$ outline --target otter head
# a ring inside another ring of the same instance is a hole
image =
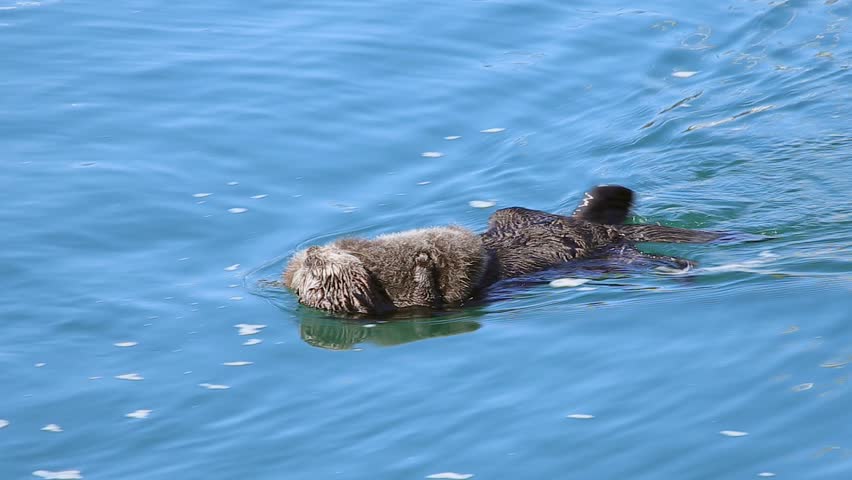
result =
[[[284,284],[298,295],[300,303],[312,307],[341,313],[354,312],[370,314],[383,313],[394,309],[393,304],[387,299],[387,295],[359,258],[349,252],[334,245],[320,247],[313,246],[296,254],[291,260],[284,273]]]

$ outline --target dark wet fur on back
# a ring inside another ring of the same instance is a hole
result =
[[[494,252],[498,266],[498,279],[510,278],[545,269],[564,262],[588,256],[594,251],[600,248],[622,240],[622,236],[611,226],[597,224],[569,217],[516,207],[499,210],[493,214],[489,221],[489,228],[482,236],[486,248]]]
[[[581,258],[586,258],[605,247],[621,243],[661,242],[670,243],[701,243],[711,241],[719,237],[716,233],[652,225],[609,225],[589,222],[581,219],[517,207],[499,210],[493,214],[489,222],[489,229],[483,235],[483,243],[488,250],[495,252],[498,265],[498,279],[510,278],[546,269],[558,264]]]
[[[459,305],[481,294],[485,288],[498,281],[542,271],[574,260],[589,258],[620,245],[631,248],[632,243],[649,242],[697,243],[716,240],[720,234],[655,225],[623,225],[632,206],[633,192],[621,186],[601,186],[589,191],[572,217],[517,207],[498,210],[490,217],[488,230],[480,236],[462,227],[440,227],[402,232],[370,239],[345,238],[323,247],[312,247],[293,256],[284,273],[284,285],[294,290],[304,305],[342,313],[386,313],[400,308],[415,307],[439,308]]]

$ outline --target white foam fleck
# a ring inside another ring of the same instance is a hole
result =
[[[731,122],[745,116],[766,111],[776,107],[773,105],[762,105],[764,106],[759,106],[726,118],[719,120],[708,122],[691,125],[686,129],[687,132],[700,129],[713,127]]]
[[[249,335],[253,335],[259,333],[262,329],[267,327],[267,325],[259,324],[236,324],[235,327],[238,328],[238,335],[243,336]]]
[[[229,207],[228,212],[234,214],[239,214],[247,212],[248,210],[247,208],[239,207],[233,207],[235,208],[230,208]]]
[[[252,338],[245,341],[242,345],[249,346],[257,345],[258,344],[262,343],[261,339]]]
[[[462,474],[454,472],[443,472],[429,475],[424,478],[435,479],[458,480],[465,480],[470,478],[474,476],[473,474]]]
[[[655,270],[661,273],[669,275],[681,275],[686,273],[690,271],[691,269],[689,265],[688,265],[683,268],[677,268],[666,266],[659,266],[655,267]]]
[[[229,298],[229,299],[233,301],[239,301],[243,300],[243,297],[241,296],[233,296]]]
[[[672,76],[678,78],[689,78],[697,74],[699,72],[695,71],[676,71],[672,73]]]
[[[505,128],[488,128],[490,129],[485,129],[480,131],[481,133],[485,133],[489,134],[498,133],[502,132],[506,130]]]
[[[830,362],[825,362],[821,364],[820,363],[820,367],[825,368],[839,368],[843,367],[849,363],[850,362],[842,361],[828,361]]]
[[[47,365],[47,364],[43,362],[40,362],[33,365],[37,368],[41,368]]]
[[[730,430],[725,430],[718,432],[722,435],[730,437],[738,437],[747,436],[748,434],[747,432]]]
[[[137,373],[130,373],[128,374],[124,374],[115,376],[116,379],[126,380],[133,381],[140,381],[144,379],[144,377],[143,377]]]
[[[576,291],[581,291],[585,292],[590,291],[594,291],[598,289],[594,287],[581,287],[576,289],[578,290]]]
[[[800,327],[796,326],[797,325],[793,325],[789,327],[781,334],[789,334],[794,333],[800,330]]]
[[[776,474],[771,472],[762,472],[757,475],[760,477],[772,477],[776,476]]]
[[[62,432],[64,431],[59,425],[55,424],[49,424],[41,428],[41,430],[44,431],[56,433]]]
[[[586,414],[571,414],[567,415],[567,418],[576,419],[590,419],[594,418],[594,415]]]
[[[211,193],[203,192],[205,193],[197,193],[193,194],[193,197],[198,198],[204,198],[209,196],[213,194]]]
[[[356,211],[357,211],[358,207],[351,205],[344,204],[340,203],[334,203],[330,205],[332,206],[339,209],[344,213],[352,213]]]
[[[39,470],[32,472],[33,475],[47,480],[76,480],[83,479],[83,477],[80,470],[51,471],[47,470]]]
[[[239,182],[235,181],[234,181],[227,182],[227,185],[230,186],[234,186],[239,185]]]
[[[224,268],[225,271],[236,271],[240,266],[241,265],[237,263]]]
[[[228,389],[231,387],[227,385],[216,384],[204,383],[202,383],[198,385],[209,390],[223,390]]]
[[[584,284],[589,282],[589,279],[571,278],[562,278],[551,281],[549,284],[552,287],[557,288],[572,287],[576,287]]]
[[[449,141],[456,140],[462,138],[461,136],[445,136],[444,139]]]
[[[88,377],[88,380],[92,381],[94,380],[98,380],[104,378],[101,376],[92,376]]]
[[[223,365],[228,366],[246,366],[251,365],[254,363],[250,361],[232,361],[230,362],[224,362]]]
[[[373,328],[377,326],[377,324],[371,323],[369,324],[367,324],[363,325],[363,328]]]
[[[766,273],[758,268],[772,262],[778,255],[768,251],[763,251],[758,254],[758,258],[747,260],[737,263],[701,268],[700,271],[705,272],[735,272],[758,273]]]
[[[439,158],[445,155],[441,152],[431,151],[427,151],[429,152],[423,152],[420,156],[427,158]]]
[[[492,207],[496,205],[496,202],[492,201],[474,200],[469,202],[469,205],[474,208],[488,208]]]
[[[148,417],[152,411],[153,410],[140,409],[142,410],[137,410],[133,412],[126,414],[125,417],[139,419],[143,419]]]
[[[815,383],[802,383],[791,388],[795,392],[799,392],[809,390],[813,388],[814,384]]]
[[[4,419],[0,419],[0,429],[2,429],[8,426],[10,423],[9,421]]]
[[[267,197],[269,195],[267,194],[257,194],[259,195],[254,195],[249,198],[253,199],[262,199]]]
[[[119,347],[132,347],[138,345],[138,342],[132,341],[127,341],[125,342],[120,342],[114,343],[114,346]]]
[[[426,185],[428,185],[432,182],[430,181],[420,181],[422,182],[417,182],[417,185],[423,186]]]

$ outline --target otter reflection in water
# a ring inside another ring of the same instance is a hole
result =
[[[394,346],[431,338],[444,337],[477,331],[481,326],[479,322],[469,320],[461,321],[436,321],[432,319],[402,319],[374,324],[366,324],[362,321],[343,320],[317,316],[310,316],[301,319],[300,332],[302,340],[315,347],[333,350],[347,350],[355,348],[359,344],[370,343],[380,346]]]
[[[720,238],[717,233],[651,225],[625,225],[633,200],[633,191],[621,186],[598,186],[588,193],[571,217],[516,207],[498,210],[490,217],[488,230],[480,235],[458,226],[428,228],[380,236],[374,239],[344,238],[325,246],[313,246],[294,255],[284,271],[284,284],[298,295],[301,304],[338,313],[382,314],[410,307],[440,308],[458,306],[482,296],[488,287],[498,281],[536,273],[573,261],[616,252],[620,255],[642,255],[631,245],[643,242],[701,243]],[[681,260],[666,258],[676,263],[687,263]]]

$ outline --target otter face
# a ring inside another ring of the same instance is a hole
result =
[[[298,295],[300,303],[310,307],[341,313],[350,312],[373,314],[386,312],[394,309],[393,304],[387,300],[387,295],[364,265],[362,261],[347,251],[332,245],[322,247],[314,246],[297,253],[289,263],[284,274],[285,285],[293,290]]]

